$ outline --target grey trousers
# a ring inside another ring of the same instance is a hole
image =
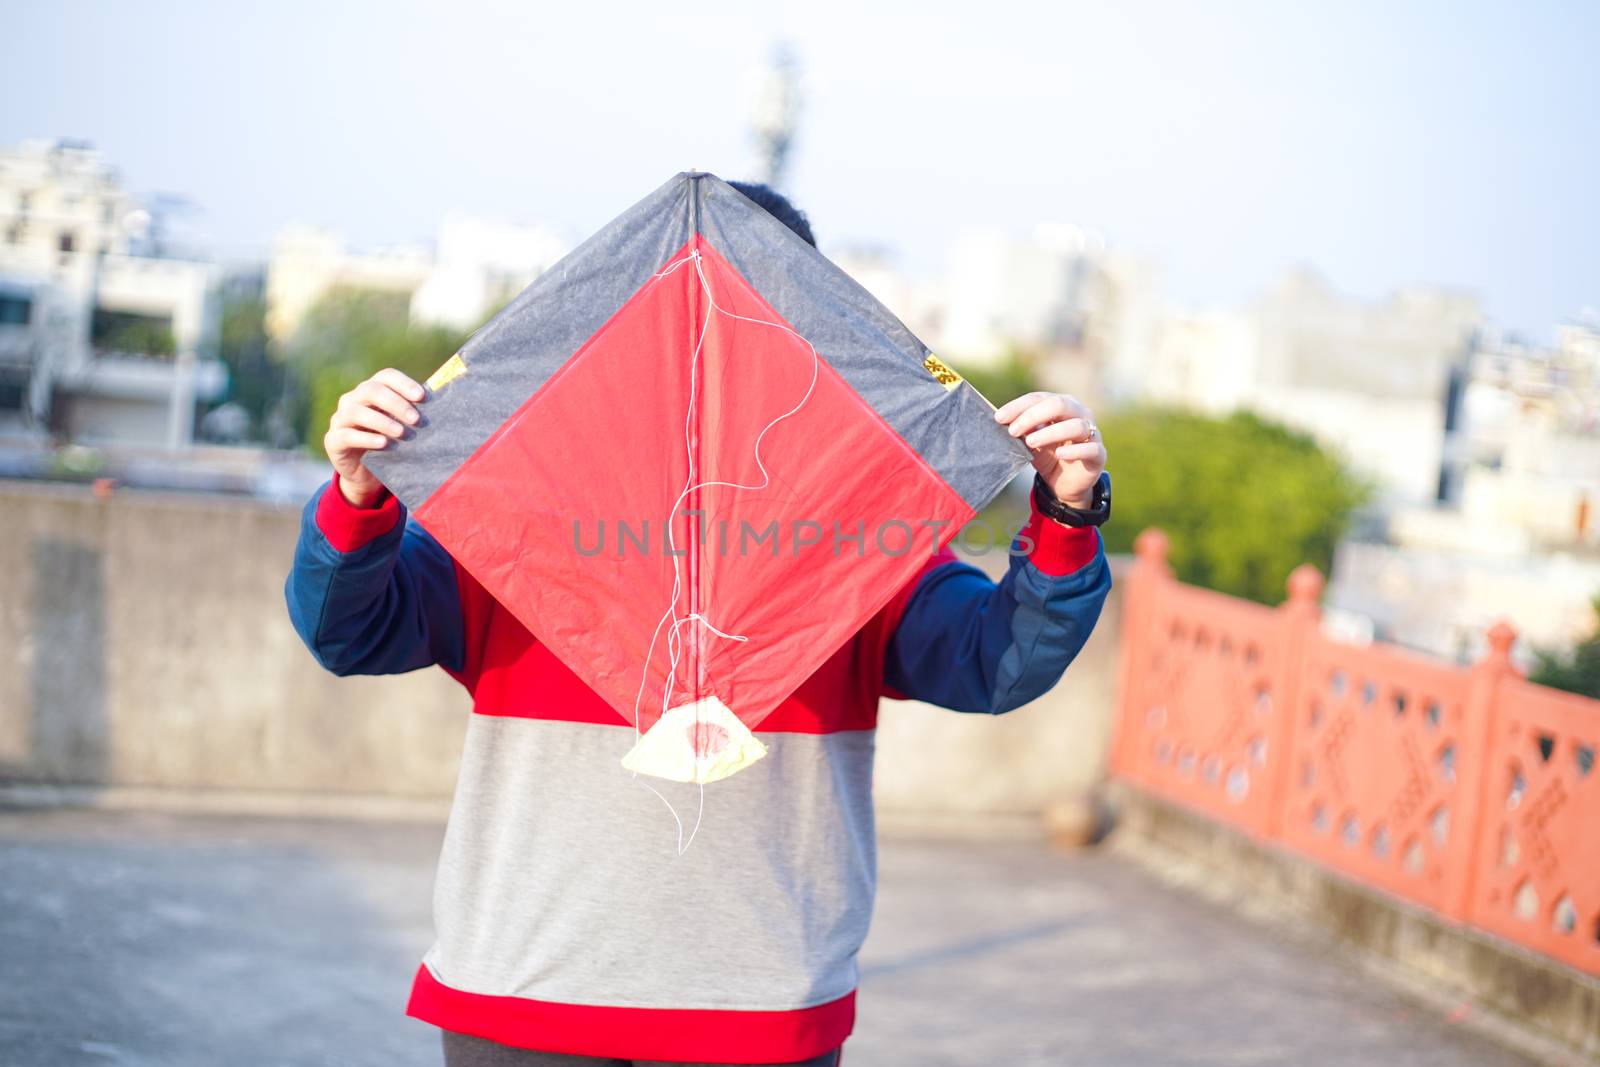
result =
[[[712,1065],[670,1064],[660,1061],[605,1059],[535,1051],[506,1046],[477,1037],[444,1030],[442,1034],[445,1067],[712,1067]],[[836,1049],[814,1058],[787,1065],[765,1065],[765,1067],[838,1067],[842,1060],[842,1049]]]

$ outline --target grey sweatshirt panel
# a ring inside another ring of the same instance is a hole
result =
[[[438,941],[423,961],[441,982],[466,992],[589,1005],[699,1009],[785,1011],[815,1006],[849,994],[857,985],[856,956],[867,933],[876,881],[875,827],[871,796],[874,733],[761,734],[770,754],[739,774],[706,787],[698,832],[681,856],[674,817],[646,783],[672,803],[687,835],[694,826],[702,795],[699,787],[631,776],[618,763],[635,739],[633,728],[473,714],[467,734],[460,777],[436,882],[434,910]]]

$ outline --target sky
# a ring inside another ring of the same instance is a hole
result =
[[[1292,266],[1311,266],[1349,294],[1373,299],[1397,287],[1427,283],[1475,292],[1498,325],[1538,339],[1600,298],[1600,3],[903,3],[850,2],[641,4],[280,2],[268,4],[11,2],[10,30],[0,40],[0,143],[68,135],[101,147],[136,192],[181,194],[195,204],[190,223],[224,259],[263,254],[280,227],[297,221],[329,227],[357,246],[428,241],[447,209],[545,221],[576,241],[679,171],[696,167],[733,179],[753,172],[750,83],[777,39],[791,40],[802,62],[804,103],[787,192],[810,214],[824,248],[885,246],[908,275],[936,275],[961,229],[992,226],[1022,235],[1043,221],[1098,228],[1113,246],[1155,261],[1167,299],[1190,308],[1242,305]]]

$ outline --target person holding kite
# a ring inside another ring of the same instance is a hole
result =
[[[1047,692],[1086,643],[1112,584],[1098,527],[1111,511],[1107,453],[1089,410],[1071,396],[1035,391],[995,408],[816,248],[807,219],[776,191],[686,172],[617,218],[512,301],[424,384],[386,369],[344,394],[324,439],[333,477],[308,502],[285,593],[292,622],[318,661],[337,675],[402,673],[437,664],[467,688],[473,703],[434,892],[435,942],[416,973],[407,1013],[441,1028],[450,1065],[836,1064],[855,1020],[856,958],[868,930],[877,870],[871,787],[877,705],[886,696],[987,715],[1010,711]],[[950,553],[947,542],[1023,468],[1033,468],[1032,507],[998,583]]]

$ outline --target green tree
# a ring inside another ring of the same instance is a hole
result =
[[[1170,561],[1179,579],[1271,605],[1282,600],[1288,573],[1301,562],[1311,562],[1328,573],[1336,544],[1346,531],[1352,512],[1370,496],[1372,485],[1353,475],[1309,436],[1245,411],[1218,417],[1156,407],[1140,407],[1098,416],[1115,484],[1113,519],[1102,531],[1108,551],[1131,552],[1133,539],[1147,526],[1160,526],[1170,535]]]
[[[1535,649],[1535,664],[1529,675],[1530,681],[1555,688],[1600,699],[1600,624],[1595,629],[1568,652],[1551,649]],[[1596,618],[1600,621],[1600,595],[1596,595],[1591,602]]]
[[[402,294],[340,289],[327,295],[309,312],[290,345],[291,359],[303,384],[301,430],[308,448],[320,452],[323,435],[341,394],[384,367],[395,367],[421,382],[463,344],[466,335],[441,327],[414,327],[408,321],[408,299]]]

